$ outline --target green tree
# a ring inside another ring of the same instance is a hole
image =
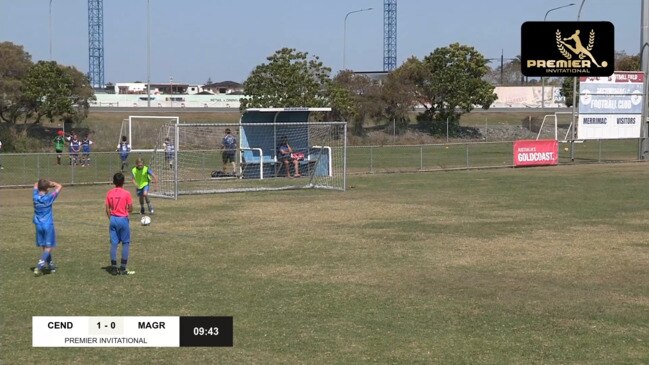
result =
[[[93,89],[87,76],[72,66],[61,66],[65,75],[72,80],[72,86],[70,99],[72,104],[72,111],[60,115],[60,118],[66,121],[77,123],[82,121],[87,117],[90,106],[90,100],[96,100]]]
[[[31,67],[22,83],[23,97],[23,104],[29,115],[34,118],[34,123],[38,124],[44,116],[52,123],[56,118],[69,122],[78,122],[86,118],[89,107],[89,100],[94,99],[94,93],[86,76],[73,67],[59,65],[53,61],[40,61]]]
[[[267,58],[268,62],[257,66],[243,84],[247,98],[241,99],[241,109],[253,107],[317,107],[330,106],[331,80],[329,76],[331,69],[324,66],[317,57],[309,57],[308,52],[300,52],[290,48],[284,48],[277,51],[271,56]]]
[[[23,86],[25,106],[31,116],[35,118],[35,124],[40,123],[41,118],[45,116],[51,121],[60,116],[73,113],[72,102],[72,96],[73,80],[55,61],[38,61],[29,71],[23,82]]]
[[[640,55],[628,55],[624,52],[616,52],[615,57],[615,71],[639,71],[641,67],[640,60]]]
[[[0,120],[11,124],[15,124],[19,118],[25,116],[25,110],[23,104],[23,100],[22,81],[26,76],[30,68],[33,64],[29,53],[25,52],[22,46],[16,45],[10,42],[0,42]]]
[[[565,99],[565,103],[567,107],[572,107],[573,103],[573,93],[574,77],[565,77],[561,86],[560,93]],[[577,93],[579,93],[579,83],[577,83]],[[578,105],[579,98],[576,99]]]
[[[410,61],[406,61],[406,64],[390,73],[385,80],[382,86],[382,99],[384,107],[383,112],[383,116],[386,120],[386,126],[391,127],[394,122],[395,133],[400,133],[408,129],[410,122],[409,114],[417,104],[417,87],[410,76],[410,71],[418,72],[410,69],[405,65]]]
[[[337,74],[332,83],[339,88],[345,90],[345,97],[344,102],[349,102],[349,108],[342,108],[335,104],[336,110],[346,110],[341,115],[344,119],[351,123],[351,131],[353,135],[364,135],[364,126],[368,118],[381,116],[383,111],[384,107],[381,97],[381,85],[376,81],[364,75],[355,74],[351,71],[347,70],[343,70]],[[338,104],[341,101],[337,100]]]
[[[421,128],[432,133],[442,133],[442,123],[445,131],[447,118],[451,121],[452,132],[459,131],[459,119],[462,114],[469,112],[477,106],[488,109],[498,96],[493,92],[495,87],[483,78],[489,71],[486,59],[472,47],[455,43],[443,48],[438,48],[420,62],[414,59],[409,61],[403,66],[411,68],[409,72],[412,81],[416,87],[415,95],[420,103],[426,110],[417,117]]]

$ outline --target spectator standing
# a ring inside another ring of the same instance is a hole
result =
[[[231,163],[232,167],[232,175],[236,175],[236,159],[235,155],[237,147],[237,142],[236,137],[232,136],[230,128],[226,128],[224,137],[223,137],[221,145],[223,150],[222,155],[223,168],[221,169],[225,175],[228,163]]]

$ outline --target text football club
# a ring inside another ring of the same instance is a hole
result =
[[[521,73],[526,76],[554,77],[593,76],[610,76],[614,71],[614,26],[611,22],[602,21],[600,22],[524,22],[521,28]]]

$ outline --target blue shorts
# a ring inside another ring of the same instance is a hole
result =
[[[128,217],[123,217],[111,216],[110,219],[109,231],[110,239],[112,245],[116,245],[120,243],[125,244],[130,244],[130,228],[129,221]]]
[[[129,154],[127,153],[120,153],[120,157],[122,162],[126,161],[127,159]]]
[[[35,243],[37,247],[47,247],[52,248],[56,247],[56,238],[55,229],[53,224],[48,224],[44,225],[36,224],[36,238]]]
[[[143,196],[143,195],[145,191],[148,195],[150,185],[146,185],[141,189],[136,189],[136,194],[139,198],[139,196]]]

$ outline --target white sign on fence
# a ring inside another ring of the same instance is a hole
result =
[[[594,139],[613,139],[640,138],[640,126],[642,109],[644,73],[640,72],[617,72],[608,77],[580,77],[579,112],[577,134],[579,140]]]

